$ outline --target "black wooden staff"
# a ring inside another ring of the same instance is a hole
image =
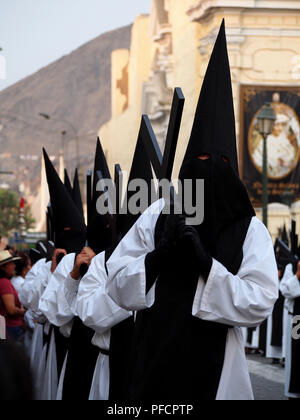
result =
[[[173,168],[181,123],[185,99],[181,89],[180,88],[176,88],[174,93],[168,128],[164,152],[163,156],[149,119],[147,115],[143,115],[141,125],[140,132],[150,161],[153,167],[156,176],[158,180],[167,179],[171,182]]]
[[[92,171],[90,170],[88,170],[86,177],[87,191],[86,195],[87,205],[87,223],[88,225],[91,220],[92,205]]]

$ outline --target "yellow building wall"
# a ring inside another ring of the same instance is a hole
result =
[[[117,50],[112,53],[112,117],[110,121],[100,128],[99,134],[109,165],[112,175],[114,172],[114,164],[119,163],[124,171],[129,171],[139,129],[141,117],[141,103],[143,83],[148,80],[151,66],[151,40],[149,36],[149,16],[141,15],[137,17],[132,29],[132,38],[130,51],[122,50]],[[122,94],[119,86],[123,84],[124,91],[124,78],[127,79],[127,95]],[[126,109],[123,108],[126,103],[127,105]]]
[[[120,115],[128,108],[129,102],[129,96],[128,98],[129,90],[128,76],[129,58],[129,50],[126,49],[114,50],[111,56],[111,84],[112,88],[111,93],[111,118],[114,119]]]
[[[173,174],[174,178],[178,177],[179,172],[189,139],[197,103],[202,83],[202,79],[199,72],[201,58],[197,48],[199,43],[200,35],[200,29],[198,24],[190,21],[190,19],[186,12],[190,6],[194,3],[194,0],[184,0],[180,1],[174,0],[169,0],[170,18],[172,27],[173,45],[173,60],[174,64],[173,83],[173,88],[177,87],[181,88],[185,97],[185,103],[180,132],[176,157],[175,161]]]

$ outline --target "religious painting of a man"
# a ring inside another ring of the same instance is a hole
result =
[[[291,171],[295,168],[299,160],[300,150],[300,126],[299,121],[295,112],[292,108],[285,104],[281,103],[271,103],[276,115],[276,118],[272,132],[267,139],[267,150],[268,172],[269,178],[274,179],[281,179],[289,175]],[[251,158],[256,168],[262,173],[263,161],[263,139],[258,130],[257,118],[258,112],[252,122],[249,132],[248,145]]]

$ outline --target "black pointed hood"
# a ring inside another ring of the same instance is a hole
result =
[[[96,190],[96,186],[98,182],[97,172],[99,171],[101,172],[104,179],[111,179],[111,176],[108,168],[107,161],[99,138],[98,136],[97,142],[95,158],[94,164],[93,185],[93,199],[97,194]]]
[[[64,184],[67,190],[72,197],[72,187],[71,182],[67,171],[65,168],[64,173]]]
[[[78,170],[76,168],[73,182],[72,197],[74,202],[80,213],[82,217],[83,219],[84,217],[84,213],[82,199],[80,188],[79,178],[78,174]]]
[[[68,253],[81,251],[85,244],[86,238],[86,227],[83,218],[70,195],[59,177],[46,152],[43,148],[47,179],[49,190],[52,211],[53,211],[55,238],[55,244],[56,248],[62,248],[66,249]]]
[[[111,178],[106,159],[101,144],[100,140],[98,137],[97,144],[94,165],[93,183],[92,190],[92,200],[89,218],[87,239],[88,237],[88,244],[93,250],[97,254],[111,246],[112,240],[112,229],[110,224],[110,220],[107,215],[102,215],[97,212],[97,201],[102,192],[97,190],[97,184],[99,180],[99,172],[104,179],[111,179]]]
[[[36,251],[40,253],[42,257],[42,258],[46,258],[47,261],[50,261],[52,258],[53,254],[55,250],[55,246],[53,242],[48,240],[44,241],[38,241],[36,245]]]
[[[281,240],[288,246],[289,246],[289,242],[288,235],[285,223],[282,231]]]
[[[147,182],[148,188],[148,206],[151,201],[151,186],[153,178],[152,168],[146,152],[142,137],[139,136],[137,141],[136,148],[134,154],[131,168],[129,176],[128,183],[126,190],[125,199],[128,206],[129,200],[137,193],[134,191],[129,191],[128,187],[130,182],[136,179],[141,179]],[[118,230],[122,237],[127,233],[138,219],[141,214],[134,215],[129,212],[125,215],[119,215],[117,224]]]
[[[33,248],[32,247],[29,251],[29,256],[31,261],[31,265],[34,266],[39,260],[43,258],[43,257],[39,251]]]
[[[198,191],[197,180],[204,180],[204,222],[196,227],[201,238],[210,255],[222,263],[233,273],[237,272],[242,260],[242,248],[251,220],[255,213],[245,186],[239,177],[232,90],[225,31],[225,24],[223,20],[205,76],[198,103],[190,139],[179,177],[182,182],[192,180],[191,198],[187,195],[188,189],[183,184],[185,206],[187,202],[195,205]]]
[[[53,241],[54,239],[54,223],[53,212],[51,207],[51,203],[49,203],[47,207],[46,216],[46,223],[47,235],[47,239]]]
[[[199,98],[191,135],[184,161],[185,162],[191,159],[196,158],[202,154],[208,154],[220,156],[224,156],[228,158],[234,170],[238,173],[238,164],[234,110],[230,68],[229,64],[225,28],[225,21],[223,20],[206,73]]]

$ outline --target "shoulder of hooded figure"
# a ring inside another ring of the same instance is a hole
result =
[[[251,234],[252,235],[255,241],[258,242],[266,241],[268,242],[272,242],[272,238],[270,233],[266,227],[262,222],[257,216],[254,216],[251,221],[248,231],[247,236],[248,238]]]
[[[46,267],[46,258],[43,258],[36,262],[29,272],[28,273],[26,277],[28,276],[35,275],[39,274],[41,270],[45,269]]]
[[[42,264],[42,269],[44,270],[46,274],[50,272],[51,271],[52,261],[46,261],[46,259],[43,265]]]
[[[148,234],[153,235],[153,228],[155,228],[156,223],[158,219],[166,204],[165,200],[163,198],[155,202],[145,210],[145,211],[137,221],[135,225],[132,229],[137,229],[138,232],[140,236],[143,240],[147,239]]]
[[[294,277],[295,275],[293,271],[293,266],[294,265],[290,264],[286,266],[283,278],[285,279],[290,277]]]
[[[85,282],[86,281],[90,282],[90,275],[92,275],[92,278],[95,273],[97,278],[98,276],[98,280],[101,280],[103,273],[106,277],[107,274],[106,269],[106,256],[105,251],[98,254],[92,259],[91,263],[87,272],[80,282],[80,286],[82,286]]]
[[[54,273],[54,274],[57,273],[62,274],[66,276],[68,276],[68,275],[72,270],[74,266],[75,258],[76,253],[71,253],[64,256],[58,265]]]
[[[101,252],[95,256],[92,260],[91,264],[95,265],[96,264],[101,264],[101,265],[105,264],[105,256],[106,254],[104,250],[103,252]]]
[[[143,215],[159,215],[165,206],[166,204],[166,203],[163,197],[153,203],[144,211]]]
[[[139,219],[137,220],[136,225],[138,228],[143,226],[146,220],[150,220],[154,218],[158,218],[164,208],[166,204],[164,199],[163,198],[155,202],[144,211]]]

